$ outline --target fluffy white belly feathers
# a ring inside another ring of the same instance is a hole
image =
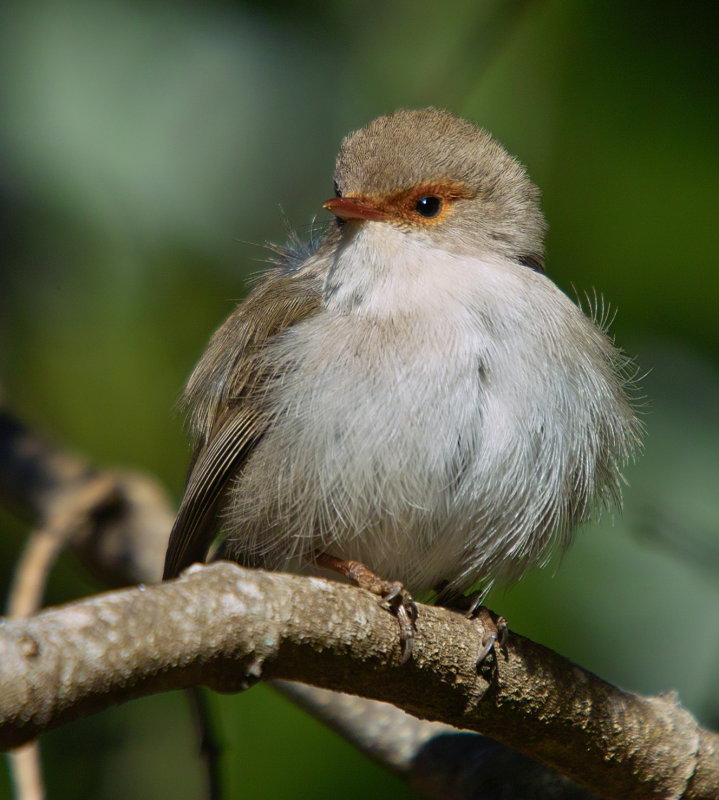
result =
[[[607,442],[628,415],[616,369],[621,359],[604,335],[544,276],[507,260],[484,260],[448,254],[426,242],[408,242],[401,233],[386,234],[378,223],[360,230],[326,269],[324,309],[292,328],[268,347],[267,358],[280,377],[268,391],[272,417],[268,430],[233,485],[223,524],[230,537],[229,552],[239,559],[280,569],[298,568],[319,551],[363,562],[380,574],[400,580],[414,592],[448,581],[456,590],[500,576],[515,576],[566,542],[570,529],[588,515],[593,505],[617,494],[618,464],[627,456],[625,444]]]

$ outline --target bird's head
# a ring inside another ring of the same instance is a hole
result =
[[[541,270],[543,266],[543,237],[546,226],[539,205],[539,191],[529,178],[524,167],[484,130],[443,110],[429,108],[418,110],[400,110],[377,119],[344,139],[339,152],[334,175],[336,196],[326,202],[323,207],[335,214],[340,223],[349,222],[348,233],[359,223],[375,222],[394,226],[408,235],[429,239],[433,245],[458,254],[481,256],[499,255]]]

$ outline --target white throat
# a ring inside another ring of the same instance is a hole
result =
[[[425,309],[436,308],[448,285],[453,285],[462,274],[467,275],[466,258],[460,258],[437,247],[427,240],[417,235],[408,235],[388,224],[368,222],[360,225],[342,241],[328,274],[324,289],[327,309],[343,313],[357,312],[382,318],[395,317]],[[460,266],[460,262],[465,262],[464,270]]]
[[[513,332],[527,326],[527,315],[532,314],[539,295],[550,293],[564,305],[571,307],[571,302],[545,277],[499,255],[460,255],[444,250],[419,234],[407,234],[387,224],[367,222],[342,243],[329,270],[324,286],[325,304],[329,311],[344,314],[355,313],[380,320],[398,320],[409,317],[419,320],[441,322],[448,327],[458,324],[464,331],[475,329],[478,323],[486,332],[497,334],[501,328]]]

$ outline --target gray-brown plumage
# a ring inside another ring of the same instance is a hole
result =
[[[523,168],[484,131],[443,111],[428,108],[381,117],[343,141],[335,174],[338,197],[325,204],[339,219],[315,252],[298,265],[293,259],[270,271],[215,334],[190,379],[185,395],[195,447],[193,465],[167,553],[165,578],[204,557],[215,534],[223,534],[227,555],[245,564],[302,570],[321,553],[358,561],[417,592],[446,581],[450,593],[501,577],[514,577],[568,543],[571,531],[599,505],[618,498],[621,466],[637,448],[640,428],[625,389],[625,359],[601,330],[542,273],[544,224],[536,190]]]
[[[184,401],[190,412],[190,428],[196,444],[182,505],[173,529],[165,566],[165,578],[177,575],[184,566],[204,559],[213,537],[218,531],[218,511],[228,486],[262,435],[267,422],[262,396],[265,386],[274,376],[262,360],[263,350],[269,340],[303,319],[317,312],[321,306],[321,279],[310,270],[294,273],[275,268],[264,281],[230,316],[214,335],[202,359],[192,374],[185,391]]]

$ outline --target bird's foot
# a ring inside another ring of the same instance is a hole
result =
[[[508,624],[505,618],[500,616],[496,620],[494,624],[494,629],[489,631],[484,638],[482,646],[477,661],[478,664],[482,663],[494,649],[497,644],[500,649],[504,647],[506,643],[508,635]]]
[[[467,616],[474,619],[481,619],[485,633],[482,643],[482,646],[477,658],[477,668],[483,667],[485,661],[491,654],[495,653],[495,668],[496,666],[496,648],[500,649],[504,648],[507,642],[509,632],[508,621],[502,616],[497,616],[484,607],[473,609],[471,613],[467,612]]]
[[[400,663],[405,664],[411,656],[414,642],[415,623],[417,616],[417,607],[411,595],[400,582],[384,580],[362,563],[357,561],[339,559],[325,553],[320,553],[316,558],[316,563],[322,567],[345,576],[357,586],[370,592],[381,598],[381,605],[395,615],[399,624],[402,653]]]

